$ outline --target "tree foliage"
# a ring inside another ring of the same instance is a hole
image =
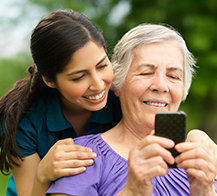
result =
[[[185,111],[188,114],[187,129],[198,128],[206,131],[211,137],[217,141],[217,112],[216,108],[217,100],[217,80],[215,79],[217,71],[217,39],[215,39],[217,32],[217,4],[216,0],[199,0],[195,1],[183,0],[101,0],[63,0],[59,1],[47,0],[28,0],[30,4],[38,5],[44,8],[49,12],[59,9],[69,8],[81,12],[89,17],[103,33],[107,43],[109,57],[111,56],[113,47],[126,31],[142,23],[165,23],[170,25],[179,31],[186,41],[188,48],[196,56],[198,68],[196,68],[197,72],[192,84],[189,95],[185,103],[181,105],[181,109]]]
[[[9,90],[11,89],[13,84],[18,80],[24,77],[26,77],[26,70],[29,65],[30,65],[31,61],[29,55],[22,53],[20,53],[10,58],[1,58],[0,61],[0,98]]]

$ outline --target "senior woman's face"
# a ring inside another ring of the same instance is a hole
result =
[[[127,121],[130,121],[137,125],[141,125],[149,128],[153,130],[154,128],[154,124],[155,114],[160,111],[174,111],[178,110],[181,101],[183,90],[183,56],[180,50],[173,42],[168,41],[166,42],[158,43],[154,43],[146,45],[141,46],[136,49],[133,54],[133,58],[131,66],[125,80],[125,85],[123,89],[119,94],[121,102],[124,118],[128,118]]]

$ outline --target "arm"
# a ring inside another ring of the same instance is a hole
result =
[[[17,191],[18,195],[28,196],[32,194],[31,193],[33,185],[34,180],[35,172],[40,161],[40,159],[37,153],[33,154],[33,155],[23,158],[23,160],[22,162],[19,158],[17,161],[14,157],[15,161],[21,165],[20,167],[14,167],[12,170],[12,172],[16,186]]]
[[[95,158],[95,153],[92,153],[91,149],[81,146],[74,144],[72,139],[65,139],[57,142],[48,152],[42,160],[40,158],[38,154],[36,153],[30,156],[24,158],[24,161],[19,161],[21,167],[15,167],[12,171],[14,177],[18,195],[26,196],[33,195],[31,196],[38,195],[36,196],[44,195],[46,191],[49,187],[52,181],[56,180],[58,178],[65,176],[74,175],[85,171],[85,166],[91,165],[93,162],[92,158]]]
[[[187,173],[190,186],[190,196],[198,196],[203,195],[212,196],[216,195],[215,190],[213,183],[216,175],[216,158],[214,152],[210,149],[216,148],[214,144],[206,134],[197,130],[197,131],[190,133],[187,138],[186,142],[182,143],[176,145],[176,150],[182,154],[176,157],[177,167],[185,169]],[[211,148],[205,147],[211,145]]]

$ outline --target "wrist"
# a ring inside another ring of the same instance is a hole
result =
[[[37,183],[44,184],[51,184],[51,181],[47,179],[49,178],[46,177],[46,173],[43,172],[43,169],[41,172],[40,164],[39,164],[37,169],[36,172],[35,177],[35,181],[37,181]]]
[[[200,189],[201,188],[195,188],[194,190],[190,190],[190,196],[217,196],[217,193],[216,193],[214,185],[213,184],[209,187],[204,187]]]

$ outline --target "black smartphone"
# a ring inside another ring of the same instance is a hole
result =
[[[185,112],[181,111],[168,111],[164,112],[158,112],[155,117],[155,135],[156,135],[168,138],[172,140],[177,144],[181,142],[184,142],[186,137],[186,116]],[[179,154],[174,148],[170,148],[172,149],[168,149],[172,154],[174,158]],[[170,165],[169,163],[168,166],[170,168],[176,168],[176,164]]]

